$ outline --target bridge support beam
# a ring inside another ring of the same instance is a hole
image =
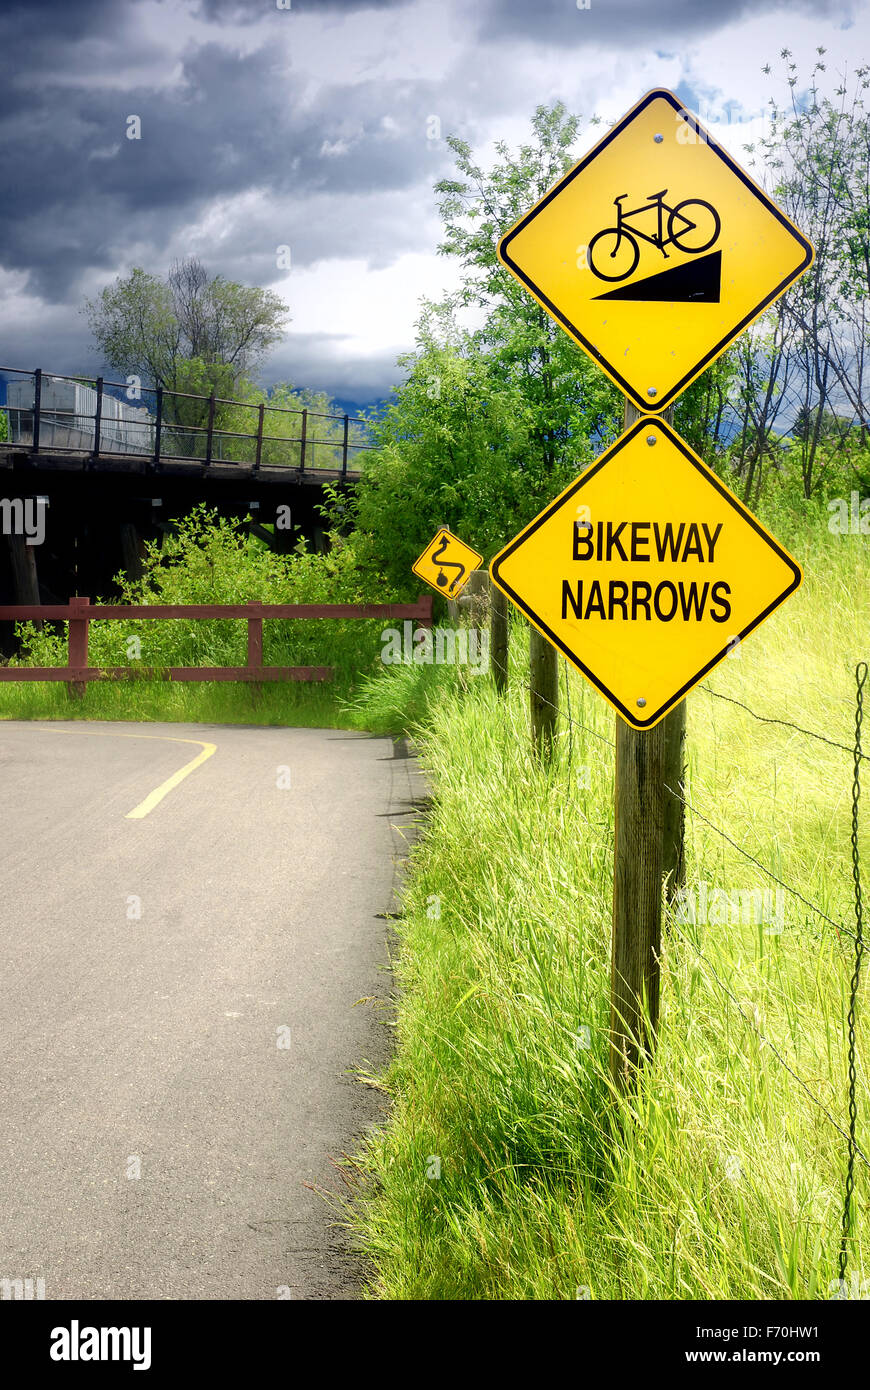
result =
[[[128,577],[133,580],[141,579],[143,572],[144,546],[142,537],[135,523],[125,521],[120,524],[120,534],[123,568]]]
[[[17,604],[36,605],[40,603],[39,587],[36,560],[36,546],[28,545],[26,537],[22,534],[8,534],[7,539],[10,554],[13,582],[14,599]]]

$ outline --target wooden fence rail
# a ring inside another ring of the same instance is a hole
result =
[[[331,681],[334,668],[327,666],[266,667],[262,663],[263,621],[270,619],[299,620],[408,619],[427,627],[432,625],[432,596],[424,595],[414,604],[266,604],[255,602],[225,605],[91,605],[88,597],[72,597],[67,605],[0,605],[0,621],[63,621],[68,623],[68,659],[65,667],[40,667],[0,666],[0,681],[13,682],[42,681],[65,681],[71,694],[82,695],[87,681],[153,675],[176,681],[240,681],[256,683],[271,681]],[[168,667],[155,670],[145,667],[90,667],[88,655],[89,623],[101,620],[163,620],[167,619],[219,620],[246,620],[248,625],[247,664],[242,667]]]

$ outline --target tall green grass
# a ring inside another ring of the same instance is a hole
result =
[[[116,681],[89,681],[82,696],[68,695],[65,683],[12,682],[0,684],[0,720],[92,720],[188,722],[316,727],[347,727],[343,704],[330,684],[265,683],[256,691],[245,683],[225,682],[181,683],[142,678],[126,678]]]
[[[395,1058],[380,1083],[393,1099],[390,1122],[370,1138],[358,1160],[363,1179],[353,1217],[373,1266],[369,1296],[390,1299],[826,1299],[836,1278],[846,1142],[787,1068],[791,1068],[840,1125],[846,1127],[845,1021],[853,942],[788,893],[782,933],[745,921],[693,923],[668,914],[662,956],[662,1011],[658,1049],[634,1098],[620,1102],[610,1091],[607,1068],[612,841],[613,713],[590,687],[565,669],[573,726],[563,719],[552,767],[535,766],[528,749],[526,631],[512,631],[510,695],[499,702],[488,679],[457,681],[455,672],[395,668],[381,674],[356,702],[358,722],[400,720],[404,700],[414,697],[413,728],[434,796],[412,859],[398,932]],[[775,886],[702,816],[836,921],[854,930],[849,854],[851,756],[698,690],[688,698],[688,802],[699,814],[687,813],[688,884],[733,892]],[[818,518],[788,537],[807,574],[804,587],[706,681],[709,687],[774,718],[792,721],[848,745],[852,739],[854,663],[868,654],[870,595],[866,540],[831,536]],[[866,1169],[858,1162],[852,1272],[869,1277]],[[859,1144],[870,1150],[867,1066],[858,1061]]]

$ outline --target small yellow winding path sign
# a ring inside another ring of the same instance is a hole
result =
[[[442,526],[412,566],[413,572],[446,598],[454,600],[465,586],[472,571],[482,564],[482,556]]]

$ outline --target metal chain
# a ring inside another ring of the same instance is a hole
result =
[[[867,662],[856,665],[856,704],[853,793],[851,838],[856,924],[855,964],[851,982],[848,1022],[849,1137],[846,1181],[839,1260],[839,1277],[842,1291],[845,1282],[852,1218],[857,1111],[856,1099],[855,1030],[857,1000],[863,951],[863,912],[858,837],[860,785],[861,731],[863,712],[863,689],[868,673]]]

